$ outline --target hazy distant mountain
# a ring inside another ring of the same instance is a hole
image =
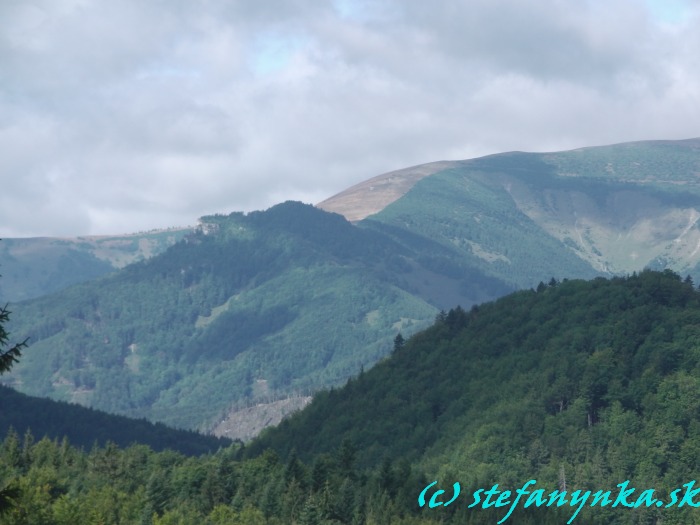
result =
[[[71,285],[99,277],[137,261],[143,260],[160,253],[192,231],[192,228],[174,228],[143,233],[117,236],[88,236],[73,238],[5,238],[0,243],[0,303],[15,302],[36,297],[59,290]]]
[[[508,153],[465,161],[432,163],[384,175],[350,189],[320,204],[325,210],[342,212],[354,225],[337,214],[297,203],[284,203],[266,211],[204,217],[200,228],[161,254],[112,275],[15,306],[12,329],[18,338],[29,336],[33,345],[8,381],[24,392],[79,402],[102,409],[188,427],[211,428],[230,410],[340,383],[390,353],[397,332],[407,335],[430,324],[439,310],[461,305],[466,308],[521,288],[534,288],[553,279],[584,278],[630,272],[646,267],[669,268],[697,278],[700,259],[700,185],[700,140],[637,143],[548,154]]]

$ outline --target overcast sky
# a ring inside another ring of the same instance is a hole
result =
[[[0,0],[0,237],[120,233],[194,223],[204,213],[259,210],[289,199],[316,203],[354,184],[384,172],[435,160],[468,158],[509,150],[546,151],[646,139],[680,139],[700,136],[700,5],[699,1],[649,0],[264,0]]]

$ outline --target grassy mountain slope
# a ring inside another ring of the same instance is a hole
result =
[[[410,190],[421,179],[435,173],[458,165],[460,161],[438,161],[393,171],[377,176],[353,186],[325,200],[317,205],[321,209],[343,215],[351,222],[356,222],[380,211]]]
[[[363,225],[378,222],[411,231],[454,250],[468,265],[518,288],[529,287],[553,276],[559,278],[572,275],[586,278],[596,276],[598,272],[518,209],[505,189],[495,181],[493,176],[470,164],[471,168],[454,168],[422,179],[404,196],[379,213],[363,221]],[[542,166],[536,162],[530,164],[531,173],[539,175]],[[523,158],[518,164],[524,170],[527,166],[527,159]],[[529,177],[522,177],[529,182]]]
[[[145,259],[160,253],[192,231],[191,229],[180,228],[119,236],[90,236],[74,238],[24,238],[4,239],[0,244],[0,270],[3,276],[0,286],[0,303],[15,302],[37,297],[62,289],[74,284],[99,277],[137,261]]]
[[[384,223],[427,237],[458,250],[469,263],[487,274],[521,288],[533,286],[546,277],[611,275],[640,270],[645,267],[660,269],[669,268],[698,278],[700,259],[700,180],[700,139],[682,141],[643,142],[546,154],[507,153],[466,161],[421,179],[406,194],[359,224]]]

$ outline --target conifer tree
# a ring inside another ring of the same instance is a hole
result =
[[[26,339],[24,342],[16,344],[7,350],[2,349],[9,344],[9,335],[6,331],[3,325],[9,321],[9,316],[10,312],[5,305],[4,307],[0,307],[0,375],[5,372],[9,371],[11,368],[18,360],[21,355],[21,349],[26,346]]]
[[[394,344],[393,351],[396,352],[400,351],[403,347],[405,343],[405,340],[400,332],[399,332],[395,338],[394,339]]]
[[[7,310],[7,306],[0,307],[0,375],[10,370],[13,364],[17,362],[21,354],[21,349],[26,345],[26,341],[16,344],[5,351],[2,350],[8,344],[9,336],[3,326],[9,319],[10,312]],[[6,512],[11,508],[13,501],[18,495],[18,489],[11,485],[0,488],[0,515]]]

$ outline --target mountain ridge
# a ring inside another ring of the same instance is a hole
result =
[[[628,142],[623,142],[609,145],[587,146],[561,151],[552,151],[537,153],[516,150],[477,157],[470,159],[446,161],[435,161],[393,171],[368,179],[352,186],[320,202],[316,206],[326,210],[344,215],[350,222],[356,222],[363,219],[372,214],[377,213],[409,191],[415,183],[422,179],[443,170],[466,165],[471,162],[512,155],[538,155],[544,158],[553,157],[563,154],[585,153],[591,151],[603,151],[609,148],[632,148],[640,146],[684,146],[700,150],[700,137],[677,140],[647,140]],[[368,210],[363,208],[362,204],[358,203],[361,197],[370,197],[374,200]]]
[[[202,217],[200,227],[160,254],[101,279],[16,305],[14,332],[34,343],[16,374],[6,378],[24,391],[190,428],[211,428],[215,419],[232,407],[259,403],[257,384],[266,383],[276,398],[339,384],[387,356],[399,331],[406,336],[428,325],[441,310],[487,302],[518,289],[535,289],[552,279],[592,278],[653,268],[673,270],[700,281],[700,185],[700,142],[696,139],[681,142],[639,143],[547,154],[514,152],[465,161],[433,164],[431,173],[408,167],[406,192],[366,218],[350,224],[342,215],[291,201],[264,211]],[[398,179],[386,175],[379,178],[390,186]]]
[[[404,195],[420,180],[437,172],[460,164],[467,161],[435,161],[385,173],[359,183],[315,205],[326,211],[341,214],[350,222],[357,222],[381,210]]]
[[[191,232],[193,228],[169,228],[146,232],[118,235],[95,235],[72,237],[50,237],[4,238],[0,243],[0,261],[3,278],[0,282],[0,302],[16,302],[42,296],[81,282],[97,278],[136,262],[159,254]]]

